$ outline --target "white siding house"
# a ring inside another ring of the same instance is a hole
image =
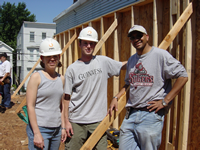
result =
[[[0,53],[4,53],[3,52],[7,53],[7,60],[11,63],[11,67],[14,68],[12,67],[13,65],[13,57],[12,52],[15,50],[3,42],[1,40],[0,43]],[[12,68],[11,71],[11,76],[13,79],[13,70]]]
[[[54,35],[56,31],[56,24],[52,23],[44,23],[30,22],[24,21],[24,22],[18,34],[17,39],[17,74],[21,83],[28,73],[32,68],[39,58],[39,46],[42,40],[46,38],[53,38]],[[42,69],[40,65],[38,65],[35,70],[40,70]],[[24,87],[26,90],[27,84],[29,79],[25,82]]]

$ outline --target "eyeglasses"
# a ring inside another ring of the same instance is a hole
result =
[[[135,35],[137,36],[131,36],[130,39],[132,41],[136,39],[141,39],[142,38],[144,34],[143,33],[139,33],[137,34]]]

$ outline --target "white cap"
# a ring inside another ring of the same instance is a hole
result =
[[[60,44],[55,40],[51,38],[47,38],[43,40],[40,45],[39,49],[40,53],[38,53],[42,56],[48,56],[57,55],[62,53],[62,51],[60,47]]]
[[[78,39],[85,40],[89,41],[98,42],[98,35],[95,29],[91,27],[87,27],[83,29],[82,29],[79,35]]]
[[[133,25],[135,26],[131,27],[128,33],[128,37],[130,37],[131,33],[131,32],[136,31],[143,32],[141,33],[147,34],[146,30],[143,26],[139,25]]]

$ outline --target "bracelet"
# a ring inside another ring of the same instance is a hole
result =
[[[118,102],[118,97],[114,96],[113,98],[116,98]]]
[[[61,128],[62,130],[66,130],[66,128]]]

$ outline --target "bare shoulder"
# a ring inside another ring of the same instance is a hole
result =
[[[37,72],[36,72],[32,74],[29,81],[32,82],[34,82],[38,84],[39,82],[40,84],[41,79],[40,74]]]

